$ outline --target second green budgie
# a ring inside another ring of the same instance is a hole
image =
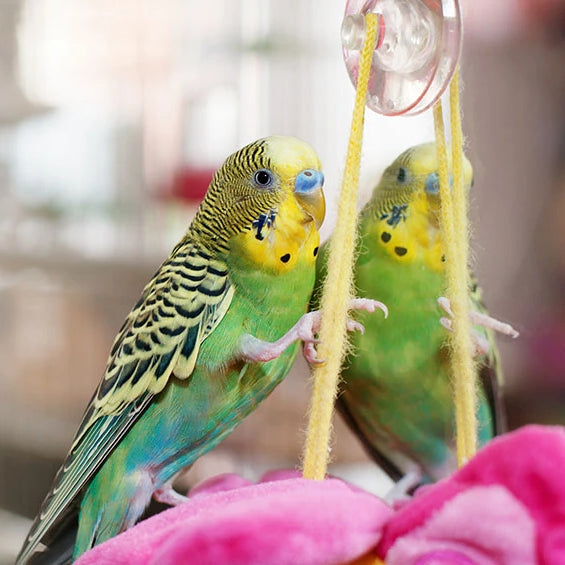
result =
[[[133,525],[139,519],[152,497],[171,505],[185,500],[170,486],[175,475],[220,442],[282,381],[294,360],[301,340],[307,344],[315,342],[316,320],[307,309],[315,278],[315,262],[319,244],[318,230],[324,218],[323,176],[317,155],[309,145],[293,137],[274,136],[253,142],[230,156],[215,175],[189,229],[146,287],[115,339],[103,378],[88,407],[69,453],[54,482],[18,558],[18,563],[64,563]],[[367,300],[361,308],[374,308]]]
[[[437,480],[456,468],[454,412],[446,340],[447,332],[440,322],[449,327],[450,318],[443,318],[438,300],[445,292],[444,255],[439,226],[439,187],[435,144],[430,143],[414,147],[401,154],[385,171],[370,200],[360,213],[355,275],[356,290],[361,297],[377,296],[389,307],[389,319],[359,317],[365,326],[365,334],[353,336],[353,353],[346,359],[337,404],[342,415],[372,456],[394,480],[411,473],[415,483]],[[482,445],[505,427],[501,398],[501,378],[496,349],[492,334],[493,328],[513,335],[513,329],[479,312],[482,308],[479,288],[473,283],[469,298],[475,311],[473,317],[483,326],[476,326],[477,360],[477,375],[480,382],[478,418],[480,423],[479,441]],[[317,289],[313,303],[317,304],[324,275],[328,245],[323,245],[318,263]],[[467,188],[472,184],[472,170],[469,161],[465,160],[464,174]],[[448,302],[439,300],[444,309],[449,312]]]

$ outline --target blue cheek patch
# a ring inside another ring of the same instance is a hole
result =
[[[324,182],[324,176],[322,172],[312,169],[307,169],[300,172],[295,179],[295,192],[300,193],[307,193],[322,186]]]

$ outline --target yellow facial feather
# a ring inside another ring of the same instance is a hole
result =
[[[425,176],[434,171],[437,171],[438,167],[437,151],[435,143],[426,143],[410,148],[396,160],[400,162],[406,162],[411,174],[415,177],[421,176]],[[470,186],[473,178],[473,169],[471,163],[468,158],[464,155],[463,164],[464,185]],[[449,152],[448,157],[449,166],[451,169],[451,155]]]
[[[430,175],[437,172],[438,164],[436,147],[434,143],[426,143],[407,149],[386,169],[381,180],[374,193],[377,221],[372,223],[370,230],[372,236],[389,256],[400,263],[409,263],[419,260],[434,271],[443,271],[444,254],[439,227],[439,194],[427,191],[426,185]],[[463,166],[464,182],[466,186],[471,186],[473,173],[470,161],[465,157]]]
[[[424,263],[431,269],[438,272],[443,270],[443,251],[437,216],[437,201],[431,201],[425,194],[421,194],[409,203],[409,212],[404,220],[399,221],[396,225],[390,225],[385,218],[374,224],[372,236],[376,238],[379,244],[390,257],[400,263],[410,263],[414,261],[420,261]]]
[[[315,262],[319,244],[319,235],[314,221],[303,210],[298,204],[294,194],[290,194],[281,204],[276,212],[273,224],[262,231],[263,239],[257,238],[257,231],[253,230],[240,235],[234,240],[233,245],[238,247],[238,252],[249,261],[263,269],[279,273],[286,272],[295,268],[300,264],[311,265]]]
[[[308,144],[298,139],[280,136],[271,136],[266,144],[265,155],[269,159],[271,171],[279,178],[282,195],[281,203],[272,211],[267,223],[260,229],[255,228],[236,237],[232,243],[240,255],[262,269],[278,273],[290,271],[300,264],[314,265],[319,247],[319,235],[314,217],[309,213],[304,201],[298,202],[297,197],[304,200],[304,196],[297,195],[294,190],[296,177],[304,170],[321,170],[321,164],[317,155]]]
[[[273,172],[281,178],[286,179],[292,186],[294,179],[299,172],[306,169],[312,169],[321,170],[321,164],[319,158],[310,145],[297,138],[282,136],[273,136],[268,139],[266,146],[265,155],[271,160]]]

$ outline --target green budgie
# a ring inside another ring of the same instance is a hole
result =
[[[361,297],[378,295],[389,308],[390,314],[388,320],[360,317],[366,329],[364,335],[356,334],[353,339],[353,352],[345,363],[337,405],[345,420],[360,439],[369,453],[394,480],[406,475],[412,483],[439,479],[455,469],[454,412],[444,325],[449,329],[451,320],[440,315],[440,307],[450,314],[448,300],[439,297],[445,292],[442,244],[438,221],[439,207],[439,187],[435,144],[430,143],[411,148],[400,155],[385,171],[369,202],[360,213],[355,278],[356,289]],[[504,418],[501,400],[501,382],[493,329],[517,336],[512,328],[478,312],[474,311],[471,318],[476,322],[477,370],[480,381],[478,417],[480,424],[480,445],[504,428]],[[323,245],[318,262],[317,289],[324,280],[327,245]],[[473,309],[482,310],[480,292],[474,281],[470,296]],[[469,188],[473,179],[470,162],[465,159],[465,182]],[[319,294],[318,289],[312,303],[315,308]]]
[[[64,563],[133,525],[139,519],[152,497],[171,505],[186,500],[171,487],[174,476],[224,439],[285,377],[303,340],[308,361],[317,362],[312,345],[320,318],[306,313],[315,278],[315,264],[319,243],[318,229],[326,215],[319,158],[309,145],[293,137],[274,136],[253,142],[230,156],[215,175],[189,229],[146,287],[114,341],[104,376],[87,408],[69,453],[46,498],[18,558],[18,564],[31,562]],[[353,307],[374,311],[373,301],[357,301]]]

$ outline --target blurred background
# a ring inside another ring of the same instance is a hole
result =
[[[103,372],[111,341],[144,285],[186,229],[213,171],[230,152],[258,137],[276,133],[297,135],[314,145],[323,160],[329,209],[323,235],[331,233],[354,95],[341,58],[340,30],[344,0],[221,0],[204,4],[191,0],[0,0],[0,403],[0,563],[11,563],[72,439],[85,406]],[[462,65],[464,122],[469,154],[476,168],[472,198],[474,264],[492,314],[511,323],[522,332],[519,341],[500,340],[508,392],[509,419],[513,428],[528,422],[565,423],[565,41],[565,3],[560,0],[468,0]],[[285,382],[226,442],[194,466],[186,484],[222,471],[237,471],[253,479],[267,468],[298,466],[304,435],[309,388],[307,367],[300,361]],[[367,115],[362,178],[362,201],[367,199],[383,168],[405,147],[434,138],[430,113],[410,119]],[[332,470],[377,491],[384,483],[355,440],[337,420]]]

